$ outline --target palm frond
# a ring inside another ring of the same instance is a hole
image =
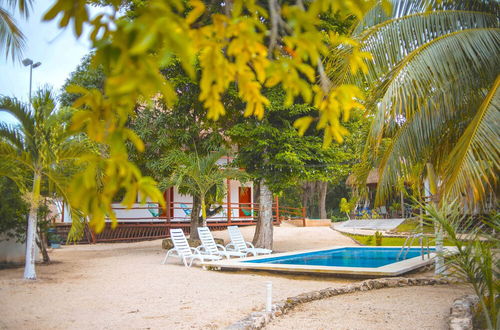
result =
[[[495,28],[499,27],[498,18],[490,13],[482,12],[441,10],[439,11],[423,12],[386,21],[385,22],[365,31],[359,36],[363,45],[362,50],[372,53],[373,61],[367,63],[368,71],[366,79],[372,83],[372,88],[376,88],[377,83],[381,81],[389,72],[412,52],[433,40],[441,36],[468,29],[489,28]]]
[[[21,30],[19,29],[14,20],[7,11],[0,7],[0,53],[5,53],[5,57],[7,60],[10,56],[13,61],[20,60],[23,52],[25,48],[25,37]]]
[[[477,89],[490,84],[496,77],[497,71],[500,66],[500,58],[497,56],[500,50],[500,29],[471,29],[456,32],[434,39],[411,53],[392,70],[373,97],[374,100],[379,99],[378,106],[379,110],[375,115],[371,129],[370,136],[371,142],[378,143],[382,137],[387,122],[397,123],[410,118],[425,107],[447,107],[449,111],[454,111],[462,101],[465,91]],[[429,98],[444,92],[448,93],[441,98],[436,99],[446,100],[446,104],[432,104],[428,102]],[[453,87],[449,86],[460,86],[460,88]]]
[[[371,9],[355,27],[353,30],[353,34],[357,35],[389,20],[393,20],[404,17],[424,13],[430,13],[433,11],[474,11],[492,13],[497,17],[500,15],[500,4],[496,1],[482,0],[409,0],[391,0],[391,11],[388,15],[380,2]]]
[[[449,90],[457,87],[452,83],[435,95],[427,100],[427,106],[421,106],[421,110],[415,113],[415,115],[407,119],[401,124],[386,125],[392,129],[387,130],[391,135],[391,139],[383,139],[390,142],[389,146],[379,152],[383,155],[379,165],[380,171],[376,197],[376,204],[382,203],[392,196],[393,188],[400,179],[405,178],[411,171],[413,164],[431,162],[436,170],[441,173],[447,170],[447,157],[455,146],[456,142],[462,135],[468,123],[472,121],[477,110],[484,98],[484,93],[480,90],[463,90],[467,97],[462,97],[460,104],[456,104],[447,97],[453,93]],[[368,149],[364,152],[374,152]],[[453,110],[449,110],[452,105]]]
[[[485,195],[488,190],[494,190],[500,168],[500,150],[497,145],[500,140],[500,74],[485,97],[474,118],[465,131],[451,152],[445,167],[444,180],[444,194],[454,197],[463,196],[468,196],[470,204],[476,204],[475,202],[484,200]]]
[[[0,111],[4,111],[10,114],[16,118],[20,122],[22,129],[23,133],[33,136],[34,134],[35,121],[34,117],[32,113],[29,109],[28,105],[22,102],[16,98],[6,97],[0,97]]]
[[[19,130],[12,126],[5,123],[0,123],[0,139],[3,139],[14,146],[19,150],[23,150],[24,148],[23,137]]]
[[[28,18],[30,13],[31,8],[32,10],[33,1],[31,0],[0,0],[0,7],[9,8],[9,10],[13,11],[17,11],[20,15],[20,16],[24,18]]]

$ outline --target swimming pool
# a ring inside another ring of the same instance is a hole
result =
[[[370,248],[346,247],[344,248],[318,251],[285,256],[274,257],[261,259],[244,261],[244,262],[257,263],[287,264],[292,265],[338,266],[343,267],[378,267],[383,266],[403,260],[421,256],[420,248],[412,248],[407,252],[401,253],[401,249],[387,248]]]
[[[434,248],[430,248],[430,256],[426,252],[423,259],[421,248],[411,248],[401,254],[401,247],[336,247],[327,249],[291,252],[247,258],[224,260],[206,263],[205,265],[222,269],[240,269],[263,270],[297,273],[317,273],[361,276],[366,277],[389,276],[396,276],[432,263],[435,256]]]

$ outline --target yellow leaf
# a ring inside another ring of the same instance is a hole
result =
[[[294,127],[298,129],[298,132],[300,136],[303,136],[306,131],[309,127],[314,119],[314,118],[310,116],[306,116],[296,120],[293,125]]]

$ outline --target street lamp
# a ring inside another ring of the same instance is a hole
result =
[[[31,98],[32,80],[32,70],[35,68],[39,67],[41,64],[41,62],[38,62],[34,63],[32,59],[27,58],[23,60],[22,61],[23,65],[26,66],[30,66],[30,73],[29,92],[29,100],[31,106]]]

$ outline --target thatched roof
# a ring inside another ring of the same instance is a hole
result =
[[[375,169],[371,169],[368,175],[366,182],[366,184],[377,184],[379,180],[379,175],[378,168],[373,168]],[[356,185],[356,177],[354,174],[350,174],[352,175],[349,175],[346,181],[346,184],[352,186]]]

